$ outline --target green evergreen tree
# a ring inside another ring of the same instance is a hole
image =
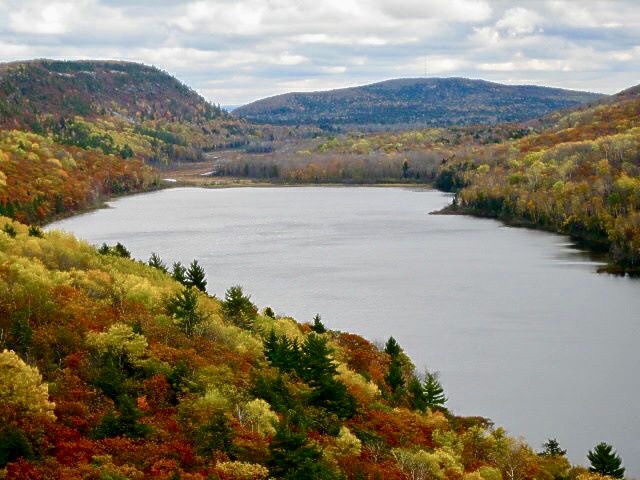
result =
[[[25,315],[19,314],[13,319],[9,332],[9,347],[14,350],[22,356],[26,355],[31,345],[33,336],[33,331]]]
[[[406,179],[407,178],[408,178],[409,165],[407,161],[405,159],[402,164],[402,178]]]
[[[23,432],[10,426],[4,426],[4,430],[0,430],[0,468],[4,467],[9,463],[21,458],[30,459],[34,455],[30,444],[27,438]]]
[[[411,403],[412,408],[416,410],[422,411],[426,411],[427,405],[426,396],[424,391],[423,386],[419,379],[414,376],[411,379],[408,385],[408,389],[409,399]]]
[[[187,283],[186,278],[187,270],[181,262],[174,262],[172,266],[172,271],[171,276],[177,281],[186,286]]]
[[[322,323],[320,314],[316,314],[313,319],[313,323],[311,327],[314,332],[321,334],[326,332],[326,328],[323,323]]]
[[[560,448],[559,442],[555,438],[551,438],[543,444],[543,451],[539,454],[542,456],[562,456],[566,455],[567,451]]]
[[[112,250],[112,253],[117,256],[119,256],[125,258],[131,258],[131,254],[129,250],[122,244],[119,241]]]
[[[209,455],[214,451],[228,452],[232,449],[233,433],[233,429],[229,420],[223,412],[216,412],[208,422],[198,428],[196,432],[196,444],[198,448],[198,452],[203,455]]]
[[[431,372],[427,371],[425,374],[425,378],[423,386],[427,407],[433,409],[446,411],[445,404],[448,400],[444,394],[444,390],[439,380],[437,372]]]
[[[263,314],[268,317],[274,319],[275,319],[275,313],[271,307],[265,307],[263,311]]]
[[[259,375],[255,378],[253,387],[251,391],[253,395],[268,402],[276,412],[288,414],[293,411],[302,410],[302,407],[292,394],[282,374],[278,373],[275,377],[267,375]]]
[[[297,372],[313,389],[310,400],[313,405],[324,408],[342,418],[349,418],[355,415],[357,407],[356,402],[343,383],[335,378],[337,367],[332,358],[333,350],[328,346],[327,339],[315,333],[310,333],[306,338],[301,348],[301,359]]]
[[[193,335],[195,329],[201,322],[205,320],[206,316],[199,312],[197,308],[198,302],[197,294],[194,288],[190,287],[186,287],[174,297],[170,299],[167,305],[167,311],[174,317],[179,328],[188,336]]]
[[[28,235],[34,237],[39,238],[43,238],[44,234],[41,228],[35,225],[31,225],[30,227],[29,225]]]
[[[390,364],[389,369],[385,377],[385,382],[390,386],[391,392],[395,395],[400,393],[405,384],[405,381],[400,362],[397,358],[394,358]]]
[[[110,252],[110,248],[106,243],[102,243],[102,245],[97,250],[99,254],[104,255],[108,255]]]
[[[149,426],[139,423],[139,420],[143,415],[137,407],[133,399],[128,395],[119,396],[117,403],[119,413],[117,416],[113,411],[105,416],[95,430],[93,436],[97,439],[121,436],[125,436],[135,439],[145,438],[151,431]]]
[[[225,293],[225,298],[222,304],[222,311],[226,319],[242,328],[250,328],[257,314],[257,308],[250,300],[250,295],[245,295],[241,286],[232,286]]]
[[[296,432],[291,430],[286,419],[277,426],[276,433],[269,447],[270,457],[268,464],[271,475],[275,478],[281,478],[287,480],[331,480],[335,477],[322,461],[322,452],[308,443],[306,432],[302,431]]]
[[[2,231],[12,238],[16,238],[17,232],[15,228],[12,224],[8,223],[6,223],[3,228]]]
[[[622,460],[613,449],[611,445],[602,442],[595,446],[593,450],[588,452],[587,457],[591,464],[589,471],[620,479],[624,478],[625,469],[622,465]]]
[[[315,333],[308,334],[302,347],[302,359],[298,374],[308,383],[312,386],[317,386],[328,380],[332,379],[337,373],[337,367],[330,355],[334,352],[328,345],[327,339]]]
[[[134,156],[134,152],[128,144],[126,144],[120,148],[120,154],[125,160]]]
[[[194,287],[206,293],[206,284],[207,286],[206,274],[203,268],[199,264],[197,260],[193,260],[189,266],[186,272],[185,285],[190,287]]]
[[[154,252],[152,252],[151,256],[148,262],[148,265],[161,271],[164,273],[167,273],[167,266],[162,260],[159,255]]]
[[[393,358],[396,358],[401,352],[402,351],[400,346],[397,342],[393,337],[390,337],[386,343],[384,351],[388,354]]]

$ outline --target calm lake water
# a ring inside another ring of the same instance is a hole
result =
[[[595,273],[597,264],[573,247],[566,237],[530,230],[506,227],[495,221],[459,216],[435,216],[427,214],[450,203],[450,196],[434,191],[386,188],[304,188],[174,189],[118,199],[103,209],[55,223],[49,227],[67,230],[95,244],[123,242],[135,257],[146,260],[154,250],[168,263],[177,260],[187,263],[197,257],[208,273],[209,291],[221,297],[228,286],[241,283],[260,307],[270,305],[279,315],[290,315],[301,321],[309,321],[318,311],[329,328],[358,333],[381,342],[393,334],[418,366],[438,370],[449,397],[449,407],[458,414],[487,416],[516,435],[523,435],[536,450],[548,437],[556,437],[574,462],[587,464],[586,452],[601,440],[614,444],[623,458],[629,475],[640,476],[640,386],[637,380],[640,363],[640,281]]]

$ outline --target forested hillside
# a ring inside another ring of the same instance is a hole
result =
[[[0,216],[0,477],[11,479],[127,479],[160,478],[250,480],[273,478],[297,479],[536,480],[568,479],[597,480],[605,478],[570,466],[560,446],[550,440],[540,454],[483,418],[461,418],[446,409],[446,396],[435,373],[419,374],[393,338],[382,349],[355,335],[327,330],[318,316],[310,325],[279,317],[269,307],[259,312],[239,286],[229,288],[223,301],[206,294],[206,282],[213,282],[195,261],[187,267],[176,263],[170,270],[155,254],[147,264],[129,259],[127,249],[120,244],[97,249],[62,232],[45,232]]]
[[[461,78],[415,78],[390,80],[360,87],[308,93],[290,93],[260,100],[234,110],[232,114],[253,122],[289,125],[316,125],[328,129],[354,130],[373,129],[444,127],[455,125],[492,125],[508,122],[518,122],[539,117],[553,111],[577,106],[598,99],[602,95],[590,93],[535,86],[514,86]]]
[[[220,174],[299,183],[430,183],[441,189],[458,193],[453,211],[500,218],[511,223],[542,228],[569,234],[593,248],[608,251],[612,262],[608,270],[631,272],[640,269],[640,87],[636,86],[583,107],[567,111],[554,112],[532,122],[481,126],[461,126],[365,134],[353,133],[338,135],[302,145],[296,152],[237,158],[221,166]]]
[[[149,166],[161,166],[174,163],[202,160],[205,151],[243,145],[270,132],[252,130],[244,123],[232,118],[171,76],[155,68],[133,63],[109,61],[64,61],[34,60],[0,65],[0,213],[30,223],[39,223],[92,206],[113,195],[146,190],[158,186],[157,177]]]
[[[481,148],[461,149],[442,167],[435,185],[445,189],[457,191],[457,205],[464,211],[501,218],[510,221],[524,221],[533,225],[571,234],[592,244],[608,249],[619,269],[638,271],[640,263],[640,88],[634,87],[594,106],[565,114],[555,114],[545,121],[549,127],[521,139]]]
[[[137,157],[148,163],[161,165],[178,161],[192,161],[201,159],[204,151],[246,144],[251,133],[245,124],[230,117],[217,106],[213,105],[175,78],[156,68],[134,63],[114,61],[69,61],[35,60],[0,65],[0,126],[6,129],[21,129],[53,137],[59,143],[100,150],[104,153],[117,155],[124,158]]]

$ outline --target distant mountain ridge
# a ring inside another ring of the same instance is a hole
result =
[[[157,68],[141,64],[121,61],[61,61],[44,59],[0,64],[0,126],[15,128],[34,127],[50,118],[72,117],[78,115],[89,118],[107,115],[117,115],[137,120],[163,120],[199,123],[227,115],[218,107],[211,104],[194,91],[167,73]]]
[[[258,123],[267,123],[287,125],[318,125],[325,128],[390,127],[444,127],[456,125],[491,124],[523,121],[539,117],[556,110],[574,107],[603,98],[602,94],[530,85],[505,85],[486,81],[461,78],[408,78],[389,80],[363,86],[318,92],[302,93],[289,93],[263,99],[235,109],[233,115]]]

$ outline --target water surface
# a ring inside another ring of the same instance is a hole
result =
[[[308,321],[319,311],[327,327],[357,333],[381,342],[393,334],[418,366],[439,370],[454,413],[488,416],[515,435],[523,435],[535,449],[550,437],[556,437],[574,462],[586,464],[586,452],[601,440],[614,444],[624,460],[629,475],[640,475],[640,388],[636,377],[640,359],[640,281],[595,273],[597,265],[562,236],[536,231],[506,227],[496,221],[459,216],[427,215],[451,202],[447,195],[433,191],[386,188],[302,188],[174,189],[118,199],[108,208],[58,222],[49,227],[65,229],[95,244],[123,242],[136,258],[147,259],[153,250],[167,262],[198,259],[208,272],[210,292],[222,297],[227,287],[241,283],[260,307],[270,305],[277,313]]]

